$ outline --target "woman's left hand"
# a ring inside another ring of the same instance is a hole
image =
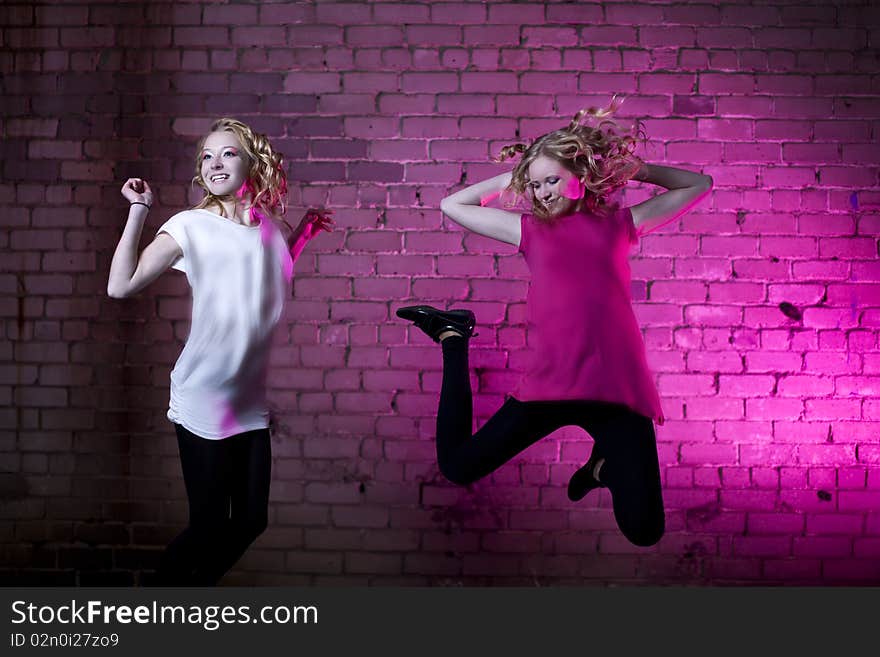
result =
[[[307,242],[315,237],[323,230],[329,232],[335,227],[335,223],[330,215],[332,215],[332,210],[326,210],[322,208],[309,208],[301,220],[295,232],[301,239]]]

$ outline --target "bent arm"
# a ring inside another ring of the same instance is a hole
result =
[[[518,246],[521,238],[520,214],[495,208],[483,207],[489,202],[499,195],[510,183],[512,173],[508,172],[467,187],[442,199],[440,209],[448,217],[466,229],[487,237]]]
[[[630,208],[635,226],[644,234],[660,227],[681,216],[708,194],[714,182],[710,176],[676,168],[649,164],[645,164],[633,179],[665,187],[667,191]]]
[[[335,224],[331,216],[334,211],[321,208],[309,208],[295,229],[290,226],[282,217],[278,224],[286,243],[293,262],[296,262],[306,245],[322,231],[332,232]]]
[[[174,239],[166,233],[161,233],[146,247],[138,258],[137,249],[147,212],[146,208],[140,205],[134,205],[130,208],[128,220],[114,254],[111,264],[107,289],[108,295],[113,298],[123,298],[136,294],[169,268],[176,259],[182,255],[182,250]]]

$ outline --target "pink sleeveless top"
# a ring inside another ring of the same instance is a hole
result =
[[[628,248],[639,240],[630,209],[624,208],[605,216],[581,212],[559,218],[550,223],[543,222],[528,213],[522,216],[520,249],[532,274],[527,301],[528,339],[531,352],[526,369],[514,397],[521,401],[556,400],[593,400],[619,403],[662,424],[664,420],[658,394],[647,364],[643,340],[631,304]]]

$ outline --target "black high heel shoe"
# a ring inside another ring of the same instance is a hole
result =
[[[594,471],[597,463],[604,458],[598,449],[598,447],[595,443],[593,449],[586,464],[576,471],[572,476],[569,482],[567,492],[568,498],[572,501],[578,501],[584,498],[589,492],[595,488],[605,487],[605,485],[594,476]]]
[[[419,328],[436,342],[440,342],[439,336],[446,331],[453,331],[465,338],[471,338],[475,325],[475,314],[469,310],[455,310],[443,311],[427,305],[418,305],[399,308],[396,313],[398,317],[411,321]]]

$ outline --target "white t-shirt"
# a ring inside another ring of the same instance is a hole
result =
[[[189,336],[171,374],[169,420],[206,439],[222,439],[239,433],[269,427],[269,414],[266,402],[266,374],[272,333],[281,315],[284,300],[289,294],[293,263],[281,230],[270,220],[256,226],[245,226],[203,208],[179,212],[162,225],[157,232],[166,232],[177,242],[183,253],[171,266],[185,273],[192,290],[192,319]]]

